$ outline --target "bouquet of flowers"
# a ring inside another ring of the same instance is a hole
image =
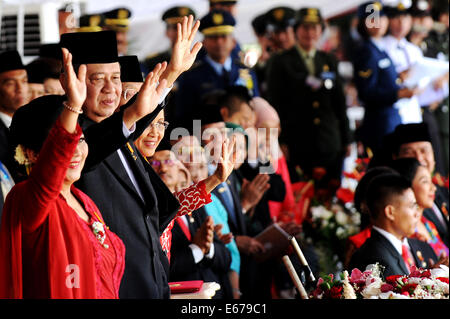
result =
[[[449,285],[448,280],[449,274],[449,270],[447,266],[442,265],[438,268],[430,269],[414,268],[409,275],[401,275],[389,276],[384,280],[382,275],[383,267],[378,264],[371,265],[363,272],[356,268],[352,270],[351,277],[345,270],[341,275],[339,279],[335,279],[333,275],[329,275],[319,279],[316,288],[312,293],[310,297],[314,299],[449,299]]]

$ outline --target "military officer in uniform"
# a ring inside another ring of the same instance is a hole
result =
[[[129,19],[132,15],[131,11],[126,8],[118,8],[102,13],[105,17],[105,30],[112,30],[116,32],[117,45],[118,55],[126,55],[128,50],[128,39],[127,35],[129,27]]]
[[[337,183],[340,178],[344,156],[348,151],[351,140],[348,119],[346,113],[346,101],[341,82],[338,76],[336,59],[331,55],[315,49],[322,32],[324,24],[320,11],[316,8],[301,8],[298,13],[298,18],[294,27],[297,41],[296,45],[292,48],[274,56],[269,66],[267,75],[268,83],[268,100],[276,109],[280,116],[281,126],[280,143],[287,145],[289,164],[294,167],[298,165],[309,176],[313,171],[325,169],[327,173],[323,180],[324,184],[333,179]]]
[[[170,47],[166,50],[155,55],[151,55],[146,58],[143,63],[145,67],[147,73],[154,68],[157,64],[165,61],[169,61],[171,57],[171,52],[176,39],[177,31],[177,23],[181,23],[184,16],[188,16],[191,15],[196,18],[195,12],[190,7],[184,6],[177,6],[170,8],[163,13],[162,18],[166,25],[166,36],[170,42]]]
[[[192,130],[192,120],[200,118],[201,108],[201,99],[205,94],[218,89],[224,89],[229,86],[236,85],[246,86],[252,96],[258,96],[259,93],[256,76],[253,71],[244,65],[237,59],[233,59],[231,55],[234,45],[234,40],[233,33],[235,24],[235,20],[232,15],[225,11],[217,10],[213,10],[201,19],[200,30],[204,36],[203,44],[206,54],[194,64],[192,68],[181,76],[178,81],[178,89],[176,97],[176,106],[174,112],[175,127],[180,126]]]
[[[382,146],[383,137],[388,134],[393,132],[396,126],[401,124],[401,118],[397,108],[393,107],[398,98],[413,96],[413,90],[406,88],[401,88],[399,84],[399,76],[392,61],[387,54],[380,43],[381,38],[385,35],[388,25],[388,19],[380,2],[375,2],[371,1],[360,5],[358,9],[358,31],[364,40],[358,54],[355,54],[354,65],[354,77],[359,99],[362,101],[365,109],[365,114],[363,122],[358,132],[362,143],[375,154]],[[371,18],[376,16],[379,22],[371,26]]]
[[[276,51],[285,50],[292,48],[295,44],[295,35],[293,27],[295,23],[295,10],[291,8],[287,7],[276,7],[269,10],[266,14],[266,30],[271,40],[273,47]]]

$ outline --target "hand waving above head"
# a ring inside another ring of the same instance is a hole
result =
[[[190,69],[194,62],[198,53],[202,46],[202,42],[196,42],[191,50],[191,46],[200,25],[200,21],[193,22],[194,18],[191,14],[189,17],[184,17],[182,23],[177,23],[177,37],[172,51],[172,55],[166,71],[161,78],[167,79],[168,83],[167,86],[171,87],[180,74]]]

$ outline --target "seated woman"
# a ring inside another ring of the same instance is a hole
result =
[[[16,111],[11,126],[12,138],[18,146],[16,156],[17,161],[28,166],[31,170],[27,179],[15,185],[8,194],[4,206],[0,234],[0,298],[118,298],[118,291],[124,268],[125,247],[120,239],[104,224],[101,214],[93,201],[73,185],[80,177],[88,152],[81,128],[78,124],[78,116],[81,112],[81,107],[86,97],[86,66],[81,65],[77,77],[72,66],[72,55],[63,48],[64,74],[62,83],[68,98],[64,105],[43,103],[41,97]]]
[[[403,158],[392,161],[391,166],[409,181],[411,182],[412,186],[421,215],[420,221],[418,222],[414,237],[427,242],[434,250],[437,256],[442,257],[449,257],[449,248],[444,243],[438,233],[434,224],[423,215],[423,211],[426,209],[432,209],[435,197],[436,187],[432,182],[431,175],[425,166],[422,166],[418,160],[414,158]]]

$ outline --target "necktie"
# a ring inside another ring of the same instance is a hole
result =
[[[315,74],[314,65],[314,58],[311,53],[307,53],[304,57],[305,63],[306,66],[310,75],[314,75]]]
[[[176,220],[183,232],[185,234],[189,241],[191,241],[191,234],[189,229],[185,222],[182,219],[182,217],[178,217],[180,218],[176,218]]]
[[[412,256],[410,255],[408,247],[404,244],[402,244],[402,257],[404,261],[409,272],[411,272],[411,269],[414,264],[414,262]]]
[[[223,200],[230,217],[234,223],[235,224],[237,224],[235,208],[232,195],[228,185],[226,183],[222,183],[223,190],[222,192],[219,188],[219,192],[221,192]]]
[[[225,85],[226,86],[228,86],[230,80],[229,78],[229,74],[227,70],[226,71],[225,67],[222,67],[222,78]]]

